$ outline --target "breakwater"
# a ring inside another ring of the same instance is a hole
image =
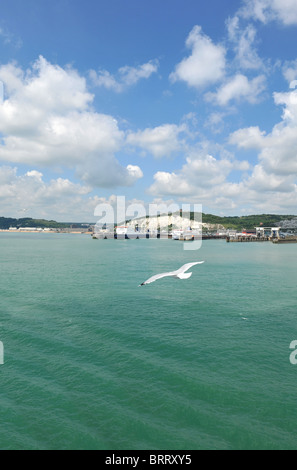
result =
[[[267,242],[271,240],[270,237],[260,237],[262,238],[243,236],[238,236],[238,237],[231,238],[233,237],[226,237],[226,241],[229,243],[241,243],[260,242]]]

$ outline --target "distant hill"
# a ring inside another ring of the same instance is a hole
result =
[[[256,227],[264,226],[265,227],[272,227],[277,226],[290,228],[297,227],[297,217],[293,215],[274,215],[266,214],[258,215],[225,217],[202,213],[203,231],[211,231],[224,229],[228,229],[240,231],[244,229],[248,230],[252,230]],[[147,230],[149,222],[151,230],[168,230],[186,228],[190,227],[195,230],[199,224],[199,218],[194,212],[188,213],[183,213],[181,219],[180,212],[166,215],[165,214],[161,214],[151,217],[148,216],[136,219],[128,220],[125,223],[132,229],[136,227],[141,230]]]
[[[269,215],[271,214],[254,215],[238,217],[222,217],[209,214],[202,214],[203,223],[214,224],[218,224],[222,225],[227,229],[241,230],[244,229],[250,230],[260,226],[265,226],[269,227],[278,226],[283,226],[284,221],[285,222],[291,221],[294,226],[297,218],[296,215]]]
[[[21,227],[28,228],[32,227],[45,228],[56,228],[54,229],[63,228],[68,228],[72,225],[63,223],[59,223],[55,221],[48,221],[43,219],[21,218],[22,219],[8,218],[0,217],[0,230],[7,230],[11,227],[17,227],[17,228]]]

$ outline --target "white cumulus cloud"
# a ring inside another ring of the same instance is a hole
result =
[[[263,143],[263,139],[266,133],[260,130],[260,128],[256,126],[257,127],[251,127],[243,129],[240,129],[231,134],[229,138],[229,142],[233,145],[237,145],[239,148],[250,149],[261,149]]]
[[[227,20],[227,27],[229,40],[230,40],[234,49],[236,56],[236,62],[240,68],[248,70],[255,70],[259,69],[264,68],[263,60],[259,56],[256,48],[257,30],[251,23],[244,27],[241,26],[239,16],[235,16]]]
[[[26,212],[26,217],[41,217],[49,219],[55,218],[66,221],[76,220],[92,220],[93,208],[96,204],[96,199],[89,196],[91,189],[89,186],[74,183],[66,178],[59,178],[46,181],[43,174],[36,170],[31,170],[23,174],[18,174],[17,168],[9,166],[2,166],[0,169],[0,195],[1,213],[5,216],[12,216],[18,218],[23,217],[24,209]]]
[[[186,162],[181,169],[171,172],[157,172],[154,176],[154,182],[148,191],[155,197],[169,196],[183,198],[196,201],[202,203],[209,202],[212,195],[219,194],[221,188],[227,184],[227,178],[233,170],[237,170],[245,172],[249,169],[249,164],[245,161],[238,161],[223,154],[220,159],[213,156],[206,151],[192,149],[186,158]]]
[[[237,74],[221,86],[216,93],[208,93],[205,98],[209,101],[213,101],[222,106],[226,106],[232,101],[246,101],[252,104],[254,104],[258,102],[262,93],[266,87],[266,77],[262,75],[250,80],[246,76],[241,74]]]
[[[144,152],[148,152],[157,158],[169,156],[177,152],[182,148],[183,142],[179,137],[183,133],[187,131],[187,128],[185,124],[179,126],[174,124],[166,124],[153,128],[148,128],[144,130],[141,130],[135,133],[131,132],[127,137],[127,143],[130,145],[141,148]]]
[[[121,67],[118,71],[116,75],[112,75],[111,73],[106,70],[101,70],[97,72],[95,70],[91,70],[89,73],[90,78],[93,84],[98,87],[103,87],[110,90],[120,93],[127,89],[127,88],[136,84],[142,79],[149,79],[152,75],[158,71],[159,64],[158,60],[152,60],[137,67],[127,66]]]
[[[287,176],[296,175],[297,171],[297,91],[293,91],[286,93],[274,93],[275,104],[283,107],[283,118],[281,122],[274,126],[271,133],[267,134],[256,127],[240,129],[230,136],[230,142],[242,148],[251,149],[256,149],[260,151],[259,158],[261,164],[266,172],[272,174],[279,176],[285,175]]]
[[[191,55],[182,60],[176,67],[174,72],[169,76],[172,82],[182,81],[187,83],[188,86],[198,88],[202,88],[219,81],[224,77],[226,65],[226,49],[221,45],[214,44],[210,38],[204,34],[200,26],[195,26],[187,38],[186,45],[191,51]]]
[[[274,20],[278,21],[287,26],[293,25],[297,25],[297,5],[296,0],[245,0],[244,5],[240,11],[241,15],[246,18],[258,20],[266,24],[267,23]]]
[[[283,67],[283,74],[286,79],[289,83],[291,87],[291,88],[295,88],[297,83],[296,81],[297,77],[297,60],[289,62],[288,63],[287,61]]]
[[[229,141],[240,148],[250,150],[255,149],[258,153],[258,163],[254,168],[252,174],[242,183],[245,190],[246,200],[249,200],[253,207],[263,208],[266,211],[283,212],[291,209],[292,213],[296,213],[297,178],[297,91],[291,91],[287,93],[275,93],[274,98],[275,104],[279,106],[283,106],[283,114],[282,121],[275,125],[270,133],[263,131],[258,127],[252,127],[240,129],[231,135]]]
[[[107,187],[116,186],[125,186],[133,184],[142,174],[141,170],[131,172],[128,168],[121,165],[116,157],[116,152],[120,150],[124,141],[124,134],[119,128],[118,123],[112,116],[96,112],[92,109],[93,95],[88,92],[85,78],[81,77],[77,72],[70,67],[63,68],[52,64],[41,56],[33,65],[32,70],[24,71],[14,63],[0,66],[0,79],[4,83],[5,93],[5,99],[0,108],[0,131],[2,135],[2,143],[0,147],[0,160],[7,162],[51,167],[63,166],[75,169],[78,175],[88,184]]]

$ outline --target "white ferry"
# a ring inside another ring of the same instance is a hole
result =
[[[193,241],[194,239],[194,234],[192,230],[190,229],[186,230],[176,230],[172,232],[172,238],[173,240],[186,241]]]

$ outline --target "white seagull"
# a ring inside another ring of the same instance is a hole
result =
[[[180,279],[189,279],[192,275],[192,273],[186,273],[189,269],[196,265],[199,265],[204,263],[204,261],[200,262],[190,263],[186,264],[179,269],[175,271],[156,275],[150,278],[139,286],[139,287],[150,284],[156,281],[165,277],[174,277]]]

